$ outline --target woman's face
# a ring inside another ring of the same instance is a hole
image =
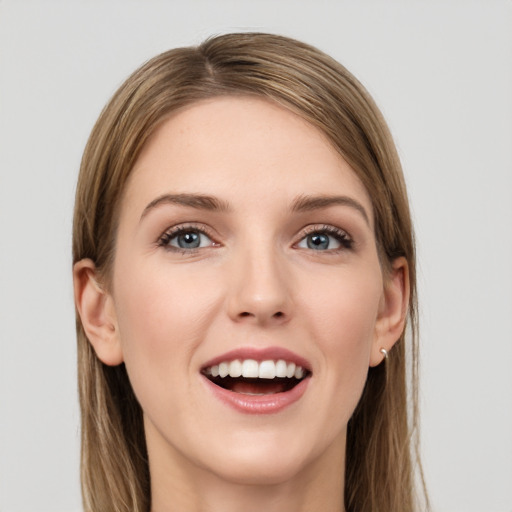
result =
[[[199,102],[175,114],[160,127],[144,149],[135,166],[122,201],[112,284],[112,302],[119,349],[143,412],[151,467],[184,467],[200,469],[237,482],[282,482],[307,468],[343,457],[347,423],[359,400],[370,364],[378,358],[380,315],[384,308],[384,285],[376,247],[371,200],[355,173],[317,130],[286,109],[260,99],[225,97]]]

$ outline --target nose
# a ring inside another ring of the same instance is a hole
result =
[[[245,322],[263,326],[278,325],[285,323],[291,318],[292,310],[292,303],[290,289],[291,284],[285,262],[273,249],[255,251],[245,250],[240,253],[230,267],[230,287],[227,307],[230,318],[236,322]]]

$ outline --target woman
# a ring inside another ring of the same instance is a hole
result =
[[[101,115],[85,148],[76,195],[73,250],[82,420],[82,488],[86,511],[254,511],[407,511],[415,509],[414,474],[416,459],[416,312],[414,244],[406,191],[397,154],[382,116],[365,90],[342,66],[314,48],[287,38],[265,34],[230,34],[208,40],[197,48],[174,49],[147,62],[123,84]],[[407,413],[406,360],[411,363],[411,415]],[[412,336],[406,343],[404,329],[408,318]]]

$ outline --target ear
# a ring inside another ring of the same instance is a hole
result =
[[[113,299],[111,295],[102,289],[98,281],[96,269],[92,260],[84,259],[77,262],[73,268],[74,294],[75,302],[86,336],[93,347],[99,359],[104,363],[111,366],[118,365],[123,362],[123,357]]]
[[[375,336],[371,352],[370,362],[370,366],[376,366],[381,363],[385,356],[381,353],[381,349],[385,349],[388,353],[404,331],[407,315],[410,291],[409,271],[407,261],[403,256],[394,260],[389,275],[385,276],[383,291],[377,320],[375,330]]]

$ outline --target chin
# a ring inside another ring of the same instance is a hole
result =
[[[261,457],[257,460],[236,460],[232,460],[229,464],[224,464],[220,467],[212,468],[212,471],[224,480],[240,485],[248,485],[252,486],[265,485],[277,485],[290,481],[302,471],[306,465],[303,461],[287,457],[284,460],[282,457],[270,456],[263,458]]]
[[[307,436],[298,432],[292,433],[288,431],[285,435],[260,431],[251,435],[242,435],[237,439],[233,436],[228,448],[223,442],[225,448],[220,452],[216,450],[208,458],[208,470],[224,480],[241,485],[276,485],[290,481],[314,465],[314,461],[321,457],[321,453],[327,451],[324,446],[314,442],[307,443]]]

